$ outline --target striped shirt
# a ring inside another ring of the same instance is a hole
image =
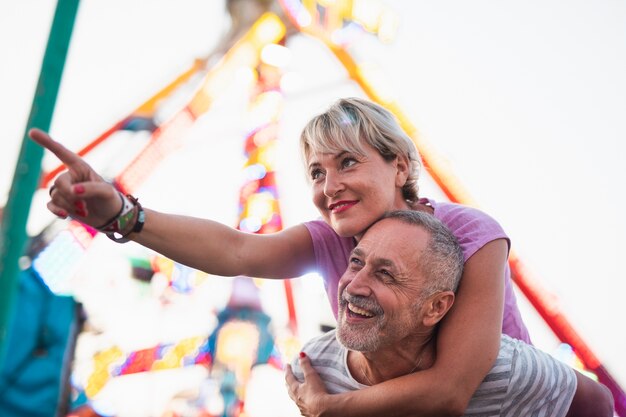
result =
[[[470,401],[464,416],[519,416],[560,417],[566,415],[576,390],[576,376],[572,369],[549,355],[523,342],[503,335],[498,356],[494,365],[481,384]],[[307,342],[302,350],[310,357],[313,366],[324,382],[329,393],[334,394],[368,387],[354,380],[347,366],[347,349],[338,342],[334,330]],[[292,365],[295,376],[299,381],[303,381],[302,371],[296,358]]]

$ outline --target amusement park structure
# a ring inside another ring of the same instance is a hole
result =
[[[289,38],[300,33],[316,38],[334,55],[350,77],[370,99],[382,105],[394,113],[401,125],[418,147],[428,173],[449,200],[472,206],[479,206],[438,155],[434,147],[420,136],[400,105],[370,75],[370,67],[352,54],[350,32],[358,30],[383,39],[393,33],[394,17],[383,7],[378,7],[375,15],[360,13],[359,0],[344,1],[282,0],[277,3],[273,1],[233,0],[227,2],[234,26],[210,55],[197,60],[185,71],[131,112],[77,152],[81,156],[88,155],[120,131],[148,133],[149,137],[144,147],[115,175],[114,182],[123,193],[133,193],[169,154],[184,144],[185,135],[199,118],[211,110],[213,103],[229,89],[243,69],[250,75],[248,112],[254,122],[250,124],[244,143],[246,182],[241,186],[237,228],[252,233],[271,233],[283,227],[279,203],[279,190],[276,183],[273,153],[276,145],[284,98],[281,89],[281,54],[288,45]],[[514,282],[561,342],[571,346],[586,370],[609,388],[615,398],[616,410],[620,416],[626,416],[626,394],[602,363],[560,310],[554,299],[532,275],[515,252],[510,252],[509,262]],[[118,375],[172,368],[184,358],[188,364],[211,363],[215,352],[204,339],[185,341],[165,353],[167,349],[150,349],[133,356],[114,348],[94,359],[97,370],[84,388],[88,397],[95,396],[113,375],[105,369],[116,363],[124,364]],[[50,271],[51,259],[59,254],[53,250],[61,239],[53,239],[46,250],[41,251],[33,264],[43,278],[72,273],[72,265],[77,259],[67,259],[62,271]],[[64,240],[70,236],[77,247],[76,257],[87,251],[96,233],[93,229],[71,219],[64,234]],[[291,282],[284,280],[284,291],[289,319],[289,332],[297,335],[298,321]],[[65,167],[59,166],[43,175],[38,187],[45,188]],[[166,104],[173,106],[177,108],[164,119],[157,117]],[[183,345],[197,353],[192,358]],[[176,361],[166,356],[178,351]],[[3,262],[11,262],[3,253]],[[10,198],[25,198],[23,194]]]

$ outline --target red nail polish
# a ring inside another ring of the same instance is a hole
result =
[[[299,354],[300,358],[302,358],[306,357],[306,356],[305,352],[301,351]]]
[[[86,217],[86,213],[85,210],[81,209],[77,209],[79,210],[76,210],[76,212],[79,216],[84,217]]]
[[[84,193],[85,190],[83,185],[79,184],[74,186],[74,191],[76,194],[80,194]]]

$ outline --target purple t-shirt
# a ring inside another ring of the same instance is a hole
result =
[[[486,244],[497,239],[506,239],[510,247],[510,240],[500,225],[492,218],[480,210],[457,204],[444,202],[436,202],[430,199],[421,199],[420,202],[431,206],[434,210],[434,216],[450,229],[456,237],[463,251],[465,261]],[[338,282],[348,265],[349,254],[355,246],[354,238],[345,238],[338,236],[327,223],[321,220],[304,223],[312,238],[316,260],[317,270],[323,277],[325,287],[333,312],[337,317],[338,299]],[[526,327],[522,320],[513,290],[508,263],[505,269],[505,293],[502,332],[517,339],[530,343],[530,338]]]

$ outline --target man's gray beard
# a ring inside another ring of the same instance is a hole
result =
[[[352,296],[346,293],[344,288],[343,294],[339,296],[339,319],[337,331],[337,339],[342,345],[351,350],[363,352],[369,352],[378,350],[381,346],[381,338],[384,314],[380,306],[377,302],[370,298],[359,296]],[[347,323],[345,320],[348,308],[348,301],[359,307],[376,313],[375,319],[369,319],[367,323],[357,324]]]
[[[374,324],[355,325],[346,323],[343,319],[338,323],[337,336],[338,341],[345,347],[350,350],[362,352],[368,352],[377,351],[381,346],[381,333],[382,317],[378,316]]]
[[[403,316],[395,319],[389,319],[375,299],[370,297],[356,296],[351,296],[344,292],[339,298],[339,304],[338,325],[336,335],[338,341],[349,350],[364,352],[374,352],[385,348],[395,340],[399,340],[417,332],[419,321],[419,311],[423,302],[421,298],[413,303],[407,317]],[[348,309],[348,302],[366,310],[373,312],[376,316],[362,323],[346,323],[346,313]]]

